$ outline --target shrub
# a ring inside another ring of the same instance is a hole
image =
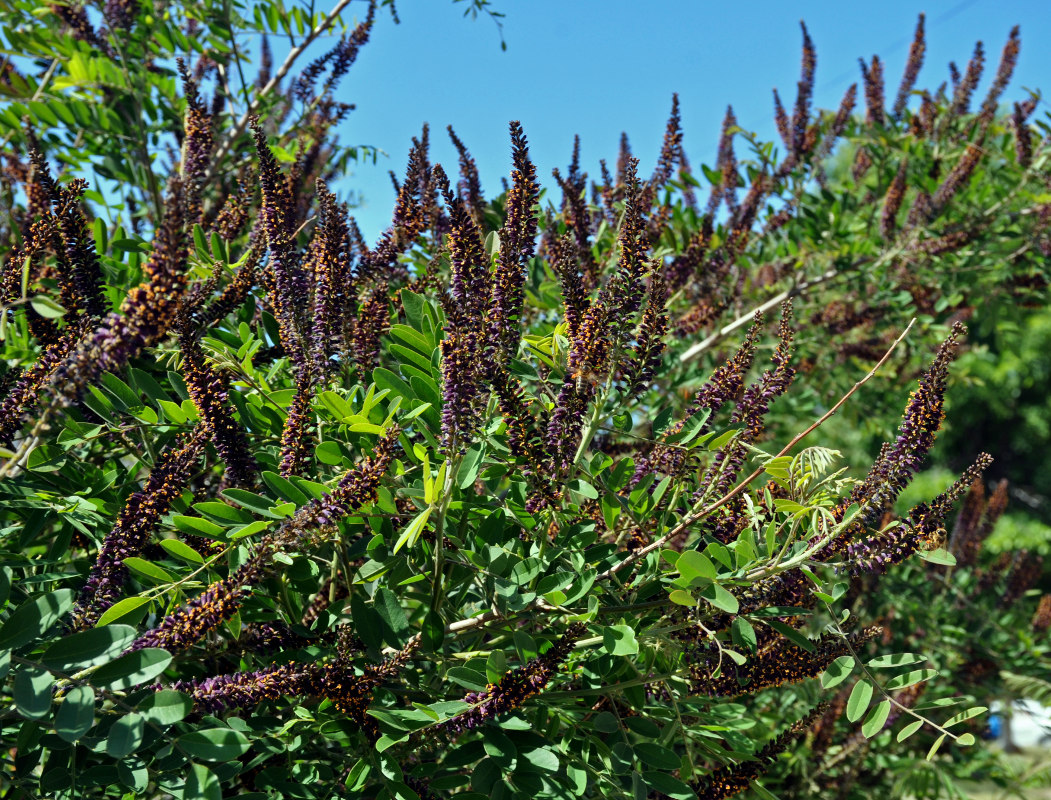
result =
[[[268,6],[251,21],[225,3],[159,14],[133,4],[107,3],[102,27],[78,6],[55,6],[43,27],[25,29],[20,7],[4,14],[4,37],[43,66],[32,79],[10,64],[4,124],[20,151],[7,153],[8,250],[1,275],[6,381],[1,419],[5,563],[0,574],[5,789],[15,796],[502,797],[771,795],[755,779],[794,793],[906,781],[914,796],[933,796],[964,770],[939,748],[973,745],[979,697],[1001,690],[997,669],[1033,676],[1046,669],[1047,607],[1027,601],[1033,561],[987,566],[978,557],[1004,498],[983,496],[985,455],[930,501],[892,510],[934,443],[963,324],[993,294],[1017,304],[1042,296],[1047,145],[1029,123],[1032,100],[996,112],[1019,48],[1013,32],[988,97],[970,112],[980,53],[956,84],[908,104],[924,49],[922,17],[905,77],[889,112],[878,58],[864,66],[865,119],[854,119],[855,88],[835,114],[810,111],[816,54],[804,28],[803,72],[791,115],[775,97],[784,153],[748,138],[728,112],[706,204],[683,153],[676,100],[655,171],[644,179],[625,141],[615,171],[590,185],[577,159],[555,177],[563,202],[544,206],[522,126],[511,122],[512,169],[507,192],[487,202],[463,142],[458,180],[428,159],[428,129],[414,142],[389,229],[370,247],[328,184],[353,156],[331,134],[346,110],[332,91],[368,37],[376,9],[281,90],[299,50],[274,73],[268,58],[247,96],[230,89],[230,71],[243,67],[238,34],[297,25],[309,40],[336,20]],[[847,475],[834,425],[859,405],[886,443],[861,479]],[[94,171],[120,185],[120,200],[93,193],[50,163]],[[147,157],[171,137],[180,146],[168,165]],[[960,621],[977,607],[987,625],[968,634]],[[918,752],[932,764],[929,783],[915,767]],[[736,139],[751,146],[751,159],[737,162]],[[968,494],[949,535],[953,505]]]

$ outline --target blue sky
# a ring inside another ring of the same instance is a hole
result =
[[[600,157],[615,162],[620,131],[627,131],[644,175],[654,167],[674,91],[680,95],[687,153],[694,164],[711,163],[725,107],[732,103],[741,126],[773,139],[771,88],[776,86],[787,104],[794,99],[800,59],[800,19],[806,20],[818,54],[815,102],[819,107],[835,107],[849,84],[860,79],[857,58],[879,54],[885,63],[889,98],[894,97],[919,12],[927,13],[927,54],[918,85],[933,88],[947,78],[950,59],[963,68],[979,38],[987,48],[986,87],[1012,25],[1021,24],[1022,52],[1007,99],[1024,97],[1022,87],[1051,89],[1051,17],[1047,3],[1030,0],[967,0],[939,3],[886,0],[882,2],[780,2],[757,0],[736,7],[692,0],[492,0],[506,15],[503,28],[508,50],[501,52],[499,32],[488,18],[463,19],[462,5],[443,0],[399,2],[400,26],[382,12],[369,42],[341,86],[340,99],[358,105],[339,131],[344,144],[372,144],[391,154],[376,164],[360,163],[340,188],[357,191],[365,205],[352,211],[370,241],[387,226],[395,197],[386,170],[402,173],[410,139],[426,120],[432,127],[432,159],[456,170],[456,154],[444,130],[451,123],[478,162],[487,197],[500,192],[500,177],[510,169],[509,120],[521,119],[543,184],[551,187],[551,169],[567,165],[575,132],[581,135],[583,169],[596,176]],[[347,10],[347,21],[365,5],[354,1]]]

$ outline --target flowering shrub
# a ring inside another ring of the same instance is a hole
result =
[[[225,2],[155,16],[133,3],[105,3],[102,26],[80,6],[53,6],[42,29],[27,29],[21,6],[3,12],[3,36],[46,65],[7,63],[5,185],[7,251],[0,280],[4,350],[0,655],[5,755],[0,781],[10,796],[283,797],[731,797],[747,789],[763,797],[891,785],[904,773],[913,796],[935,796],[965,764],[988,764],[972,729],[1004,667],[1023,677],[1045,672],[1048,607],[1025,596],[1040,571],[1029,560],[986,566],[979,548],[1003,506],[1002,489],[984,500],[986,455],[928,502],[894,509],[934,443],[966,319],[992,294],[1021,305],[1043,296],[1048,144],[1031,121],[1033,98],[997,112],[1020,46],[1012,32],[988,96],[970,111],[983,57],[910,109],[925,45],[922,16],[905,76],[888,111],[880,59],[863,64],[864,119],[854,116],[855,87],[834,114],[810,109],[816,54],[804,27],[803,70],[791,114],[774,94],[783,154],[742,132],[728,110],[706,203],[683,152],[676,99],[656,169],[644,177],[625,139],[615,169],[590,184],[577,159],[553,177],[562,201],[544,201],[523,127],[510,123],[511,173],[505,193],[487,201],[467,146],[450,130],[460,156],[458,179],[429,160],[429,130],[414,140],[389,229],[370,247],[330,187],[350,158],[331,133],[348,110],[333,90],[368,39],[377,8],[289,82],[295,60],[339,17],[344,1],[330,15],[280,14],[276,4],[250,21]],[[274,73],[268,49],[248,93],[231,91],[230,73],[245,66],[238,34],[293,25],[305,36]],[[861,478],[840,469],[836,422],[860,417],[887,441]],[[86,168],[118,183],[119,200],[92,193],[53,163]],[[145,156],[167,136],[176,142],[166,166]],[[963,629],[978,606],[985,628]]]

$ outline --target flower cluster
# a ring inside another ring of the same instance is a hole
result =
[[[996,112],[999,99],[1010,80],[1017,62],[1020,50],[1019,26],[1015,25],[1010,31],[1008,40],[1003,49],[996,74],[979,111],[979,116],[983,127],[989,124]]]
[[[880,234],[884,240],[889,241],[894,237],[897,225],[897,216],[903,202],[906,188],[907,159],[902,158],[894,178],[888,188],[884,198],[880,221]]]
[[[733,140],[738,123],[733,111],[732,106],[728,106],[722,125],[722,130],[717,151],[716,168],[720,174],[720,181],[713,184],[707,207],[707,215],[714,215],[721,202],[725,201],[728,212],[732,215],[737,211],[736,191],[739,178],[736,158],[734,153]],[[787,135],[787,117],[781,107],[779,116],[786,129],[784,135]],[[777,103],[780,108],[779,99]]]
[[[471,215],[475,223],[480,226],[483,224],[483,214],[485,201],[481,186],[477,164],[465,145],[455,132],[450,124],[447,129],[451,140],[459,155],[459,162],[460,178],[457,184],[458,195]]]
[[[698,494],[711,490],[718,496],[726,492],[732,484],[745,460],[748,446],[757,440],[765,428],[765,417],[773,400],[786,392],[794,376],[794,369],[789,365],[792,349],[793,330],[790,325],[792,307],[790,299],[782,303],[782,314],[778,330],[778,342],[771,360],[774,369],[765,370],[762,376],[744,391],[731,418],[732,424],[743,424],[743,429],[731,444],[717,453],[708,469]]]
[[[798,682],[818,675],[837,658],[864,644],[883,631],[879,626],[872,626],[848,635],[850,648],[841,636],[826,634],[812,643],[811,648],[804,648],[783,637],[777,639],[743,665],[735,667],[724,660],[720,677],[713,677],[714,655],[711,651],[706,652],[703,658],[690,664],[691,682],[691,694],[701,694],[714,697],[733,697],[757,692],[767,688]]]
[[[143,634],[133,642],[129,650],[138,650],[146,648],[162,648],[176,654],[192,646],[232,617],[239,610],[251,587],[258,583],[264,575],[264,565],[260,557],[253,557],[234,572],[230,577],[214,582],[201,594],[163,619],[157,626]]]
[[[923,62],[926,49],[925,36],[925,15],[920,13],[915,31],[914,38],[911,44],[903,75],[891,113],[895,119],[901,119],[906,109],[908,101],[914,87]]]
[[[747,789],[766,767],[796,739],[812,727],[815,721],[827,711],[825,705],[819,705],[805,717],[795,723],[787,730],[762,748],[752,759],[733,766],[725,766],[715,770],[691,785],[699,800],[723,800],[734,796]]]
[[[334,489],[321,498],[312,500],[278,528],[264,537],[255,555],[228,577],[213,583],[199,596],[167,616],[155,627],[137,639],[130,648],[160,647],[176,652],[187,649],[234,615],[242,605],[251,588],[265,578],[272,566],[272,557],[283,550],[308,549],[318,545],[339,521],[355,509],[375,500],[379,481],[389,465],[400,430],[395,427],[379,439],[370,458],[344,476]]]
[[[663,278],[657,271],[651,274],[647,302],[644,308],[629,360],[624,371],[623,380],[629,396],[637,396],[647,387],[659,368],[664,350],[664,338],[668,329],[668,314],[666,309],[667,295],[667,287]]]
[[[543,654],[531,660],[524,666],[509,672],[496,684],[490,684],[484,692],[468,694],[463,700],[473,706],[468,710],[435,726],[436,733],[444,733],[453,737],[482,725],[486,722],[520,707],[530,698],[540,693],[546,686],[573,649],[576,639],[582,635],[586,628],[582,623],[573,623],[554,645]]]
[[[202,216],[201,193],[212,156],[213,142],[212,119],[199,97],[197,85],[187,70],[184,61],[180,58],[177,63],[187,103],[184,121],[184,133],[182,145],[181,171],[186,187],[184,200],[186,204],[186,218],[190,223],[199,222]]]
[[[155,236],[152,253],[143,268],[144,282],[130,291],[121,306],[120,312],[111,312],[98,324],[93,333],[84,337],[51,375],[50,388],[64,407],[78,400],[91,382],[102,372],[117,370],[145,348],[154,344],[166,335],[176,315],[185,284],[184,272],[188,257],[188,241],[185,225],[184,187],[180,179],[174,175],[169,182],[164,219]]]
[[[948,374],[948,367],[954,357],[959,342],[966,330],[962,324],[956,322],[950,335],[940,347],[932,364],[920,379],[918,387],[912,394],[903,416],[897,441],[885,445],[865,480],[853,489],[850,498],[851,503],[868,502],[867,519],[874,519],[893,503],[902,489],[907,485],[933,444],[944,415],[944,396]]]
[[[954,73],[953,79],[954,89],[952,104],[949,111],[948,118],[953,118],[968,112],[971,98],[978,85],[983,71],[985,56],[982,41],[976,43],[973,55],[966,68],[964,75],[961,80],[955,72],[955,66],[951,64],[951,68]]]
[[[862,74],[866,104],[866,123],[881,125],[884,121],[884,107],[885,106],[883,68],[882,62],[877,55],[873,55],[871,62],[868,66],[863,59],[858,59]]]
[[[500,231],[500,252],[492,282],[490,301],[486,310],[487,350],[493,352],[501,361],[516,356],[521,332],[521,318],[526,264],[534,254],[537,229],[537,218],[533,208],[537,201],[539,190],[535,169],[529,158],[527,142],[520,123],[514,121],[510,124],[514,167],[512,174],[512,184],[506,200],[506,220]]]
[[[196,332],[187,321],[180,325],[179,341],[183,356],[183,374],[190,397],[198,411],[203,426],[226,466],[226,477],[229,485],[241,487],[251,486],[257,476],[259,468],[252,454],[245,432],[234,416],[228,397],[228,387],[225,378],[207,361]]]
[[[729,359],[715,370],[710,378],[695,394],[682,419],[670,427],[662,436],[663,441],[681,432],[687,422],[697,414],[707,412],[709,416],[700,426],[698,435],[710,429],[710,419],[726,402],[738,400],[743,392],[745,378],[754,358],[756,344],[763,324],[763,316],[757,312],[753,322],[743,342]],[[632,485],[637,484],[645,474],[653,472],[675,475],[683,468],[686,458],[685,450],[661,443],[654,447],[649,456],[637,459]]]
[[[172,503],[183,491],[194,467],[202,453],[206,438],[204,429],[200,426],[178,440],[161,455],[141,490],[132,493],[114,527],[106,537],[77,600],[73,613],[74,628],[84,629],[94,625],[100,616],[119,596],[127,575],[123,560],[140,552],[163,514],[168,511]]]
[[[277,700],[284,696],[297,696],[308,694],[317,677],[318,667],[314,665],[302,665],[290,663],[270,666],[258,671],[220,675],[197,680],[175,682],[171,688],[191,696],[196,711],[216,715],[235,709],[251,710],[262,702]]]

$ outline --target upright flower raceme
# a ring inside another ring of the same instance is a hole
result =
[[[961,323],[956,323],[949,336],[940,347],[932,364],[921,378],[918,387],[912,394],[903,416],[896,441],[885,446],[864,481],[852,490],[850,503],[868,502],[867,519],[875,519],[893,502],[915,473],[933,444],[944,415],[944,396],[948,374],[948,367],[954,357],[960,340],[967,331]]]
[[[761,775],[765,768],[796,739],[809,729],[826,710],[824,705],[819,705],[805,717],[792,725],[789,729],[759,750],[752,758],[735,765],[724,766],[691,784],[698,800],[726,800],[749,788],[754,780]]]
[[[226,479],[231,485],[243,487],[251,485],[256,478],[259,468],[252,453],[244,430],[233,414],[228,395],[229,391],[225,377],[208,362],[201,347],[198,335],[187,318],[180,326],[179,340],[183,356],[183,374],[190,397],[198,411],[202,424],[226,466]]]
[[[524,297],[523,292],[526,264],[534,254],[538,222],[534,208],[539,192],[535,169],[529,158],[527,141],[520,124],[516,121],[511,123],[511,133],[514,167],[511,186],[506,203],[506,220],[500,232],[500,252],[491,288],[491,300],[485,315],[488,329],[488,348],[503,361],[516,355],[521,332],[521,316]]]
[[[901,83],[891,112],[895,119],[900,119],[903,115],[923,62],[926,48],[925,39],[925,15],[920,12],[913,40],[911,45]]]
[[[437,735],[445,734],[454,737],[466,731],[474,729],[491,720],[520,707],[530,698],[542,692],[572,650],[576,640],[587,628],[581,623],[573,623],[552,648],[542,655],[532,659],[524,666],[509,672],[497,683],[489,685],[484,692],[468,694],[464,699],[472,708],[435,726]]]
[[[375,500],[378,485],[391,460],[400,430],[392,427],[377,443],[370,457],[343,477],[334,489],[321,498],[312,500],[301,508],[278,528],[264,537],[255,554],[228,577],[213,583],[199,596],[167,616],[155,627],[138,638],[129,649],[157,647],[177,652],[187,649],[234,615],[240,608],[251,589],[265,578],[272,566],[272,557],[280,551],[308,551],[314,549],[330,536],[336,524],[354,510]]]
[[[165,217],[154,238],[152,253],[143,268],[144,282],[131,289],[118,312],[112,312],[105,316],[92,333],[84,337],[51,376],[50,387],[60,406],[68,406],[77,401],[100,373],[119,369],[145,348],[154,344],[167,335],[176,315],[186,282],[185,271],[189,253],[185,215],[184,188],[180,178],[173,176],[170,180],[165,202]]]
[[[106,537],[79,596],[73,612],[74,627],[83,629],[95,624],[101,614],[118,598],[128,573],[122,560],[140,553],[150,534],[172,503],[184,490],[193,468],[202,454],[206,438],[204,427],[198,427],[188,435],[181,437],[161,455],[141,490],[132,493],[114,527]]]

